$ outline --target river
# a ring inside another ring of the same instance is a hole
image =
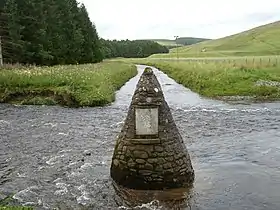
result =
[[[22,205],[30,205],[40,209],[166,209],[162,203],[156,201],[140,204],[134,208],[118,206],[117,197],[109,175],[111,160],[116,138],[122,126],[137,82],[144,66],[138,66],[139,74],[126,83],[117,93],[115,102],[105,107],[91,108],[65,108],[57,106],[20,106],[5,104],[0,104],[0,200],[8,196],[14,196],[9,204]],[[166,100],[170,106],[173,116],[188,149],[196,175],[194,185],[190,192],[189,206],[184,209],[211,210],[222,210],[226,209],[239,210],[259,210],[263,209],[280,210],[280,103],[232,104],[203,98],[180,85],[163,73],[155,69],[156,75],[162,86]]]

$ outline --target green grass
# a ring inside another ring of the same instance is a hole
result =
[[[120,62],[107,61],[99,64],[75,65],[70,65],[49,67],[9,68],[0,69],[0,103],[7,103],[28,104],[37,105],[56,105],[56,104],[73,107],[88,106],[103,106],[115,100],[115,91],[119,89],[124,83],[137,74],[136,67],[132,64]]]
[[[250,61],[238,60],[229,62],[225,60],[225,62],[209,61],[180,61],[172,60],[168,61],[162,60],[140,59],[136,60],[130,60],[130,62],[139,63],[157,67],[162,71],[182,85],[203,96],[224,100],[228,96],[249,96],[253,99],[260,100],[280,100],[280,87],[266,86],[256,86],[256,82],[261,80],[274,81],[280,82],[280,63],[276,64],[266,62],[258,63]]]
[[[237,34],[219,39],[215,40],[211,40],[198,43],[193,45],[180,47],[178,50],[179,57],[183,58],[194,57],[213,57],[236,56],[252,56],[275,55],[280,55],[280,41],[279,37],[280,31],[280,21],[262,26]],[[177,49],[172,49],[169,54],[160,54],[149,56],[152,58],[173,58],[177,56]]]

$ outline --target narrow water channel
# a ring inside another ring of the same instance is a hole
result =
[[[120,206],[113,186],[109,176],[110,165],[116,137],[121,128],[123,121],[137,82],[144,67],[138,66],[139,74],[128,82],[117,93],[115,102],[108,106],[100,108],[82,108],[76,109],[53,106],[17,106],[5,104],[0,104],[0,200],[12,195],[11,204],[31,205],[39,209],[132,209]],[[174,81],[161,72],[154,69],[157,77],[160,82],[176,123],[185,141],[191,157],[196,176],[194,185],[190,192],[190,198],[188,202],[192,209],[205,210],[230,209],[237,210],[241,209],[254,210],[263,209],[276,210],[280,209],[280,103],[274,103],[243,105],[231,105],[218,101],[202,98]],[[162,203],[155,201],[139,204],[135,209],[166,209]]]

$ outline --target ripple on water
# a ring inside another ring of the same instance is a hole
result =
[[[18,192],[14,195],[13,194],[13,199],[17,200],[22,203],[28,203],[26,202],[33,203],[38,203],[38,190],[39,190],[38,186],[30,186],[25,189]]]
[[[158,200],[154,200],[148,203],[142,204],[138,206],[132,207],[128,207],[122,206],[118,207],[118,209],[123,210],[138,210],[136,209],[141,210],[162,210],[163,208],[159,203],[159,201]]]
[[[91,200],[90,196],[91,195],[87,192],[86,187],[85,185],[81,185],[78,187],[77,188],[80,192],[80,196],[77,197],[77,203],[85,206],[85,205],[89,204]]]
[[[67,188],[69,185],[65,183],[56,183],[56,188],[58,188],[58,190],[56,190],[54,194],[57,195],[64,195],[68,193],[68,189]]]
[[[10,125],[10,122],[9,121],[1,120],[0,121],[0,125]]]
[[[48,160],[45,162],[49,165],[54,165],[58,163],[59,162],[61,161],[59,160],[65,156],[63,153],[62,155],[60,155],[52,157]]]

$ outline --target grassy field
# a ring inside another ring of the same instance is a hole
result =
[[[229,60],[189,60],[187,61],[146,59],[130,60],[129,62],[144,64],[157,67],[162,71],[181,84],[195,92],[199,93],[200,95],[221,100],[232,99],[236,96],[245,96],[257,101],[264,100],[280,100],[280,59],[276,65],[276,63],[272,63],[268,57],[262,59],[262,62],[258,62],[252,58],[247,60],[243,59]]]
[[[124,83],[137,74],[137,71],[135,66],[131,64],[120,62],[113,62],[107,61],[99,64],[77,65],[71,65],[48,67],[16,67],[0,69],[0,102],[3,103],[29,104],[36,105],[55,105],[57,104],[70,107],[93,106],[102,106],[115,100],[115,91],[119,89]]]
[[[280,21],[273,23],[255,28],[241,33],[219,39],[206,41],[196,44],[188,46],[179,47],[178,50],[179,57],[183,58],[194,57],[214,57],[237,56],[249,56],[276,55],[280,55],[280,41],[279,37],[280,31]],[[152,55],[151,58],[173,58],[177,57],[177,49],[172,49],[169,54],[162,54]]]
[[[210,62],[221,63],[226,63],[234,65],[248,65],[252,66],[252,65],[256,66],[260,66],[277,65],[280,63],[280,55],[276,55],[272,56],[238,56],[218,57],[203,57],[177,58],[148,58],[148,60],[153,61],[175,61],[180,60],[178,61],[195,62],[199,62],[206,63]]]

